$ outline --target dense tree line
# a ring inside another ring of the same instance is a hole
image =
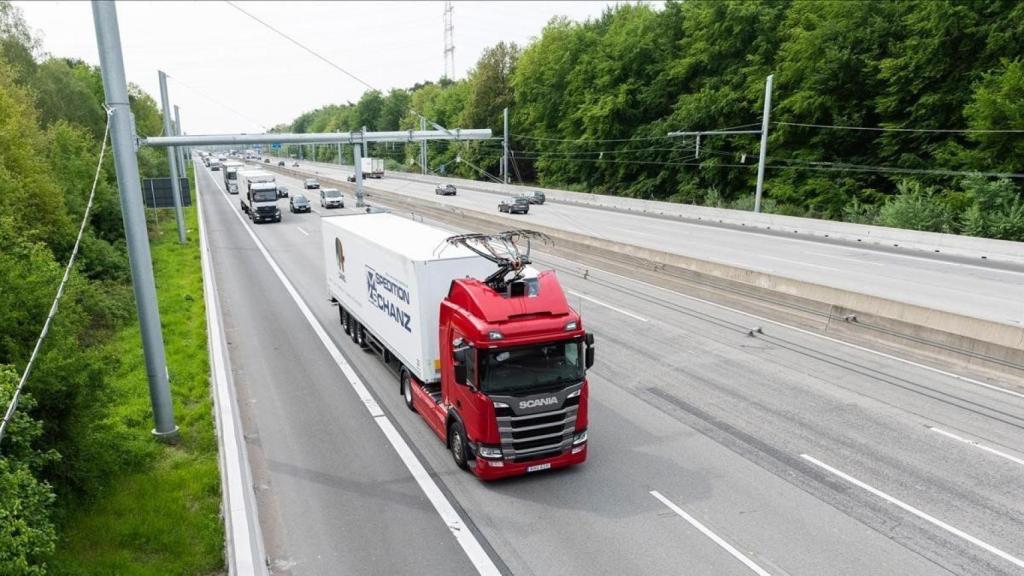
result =
[[[990,132],[1024,128],[1024,3],[1014,0],[839,1],[791,0],[771,2],[667,2],[663,8],[626,4],[608,9],[601,17],[580,23],[554,18],[526,48],[500,43],[487,50],[465,80],[430,82],[385,94],[370,90],[358,102],[329,106],[304,114],[283,129],[304,132],[369,129],[386,130],[418,128],[417,112],[447,127],[490,128],[502,135],[501,109],[511,107],[512,179],[577,190],[736,208],[752,207],[759,139],[757,135],[704,136],[698,157],[694,138],[666,138],[668,132],[760,127],[765,78],[774,73],[765,210],[778,213],[1024,240],[1024,208],[1020,175],[1024,170],[1024,133]],[[499,141],[457,144],[431,143],[430,169],[476,178],[497,174],[501,149]],[[372,152],[408,166],[418,163],[416,147],[376,147]],[[318,157],[335,160],[337,150],[321,146]],[[865,127],[858,130],[797,125]],[[1017,174],[1018,178],[1000,178],[992,174]]]
[[[127,424],[109,419],[105,374],[121,360],[103,353],[101,344],[134,316],[129,273],[112,156],[105,156],[91,217],[73,277],[18,411],[0,447],[0,574],[43,574],[46,559],[55,547],[60,516],[73,505],[101,492],[114,473],[131,467],[148,439],[134,439]],[[45,320],[70,253],[91,187],[106,122],[102,84],[98,69],[83,62],[46,56],[14,6],[0,1],[0,342],[0,412],[7,406]],[[133,86],[130,100],[139,132],[157,134],[162,127],[154,99]],[[160,175],[167,162],[155,150],[140,151],[140,166],[145,176]]]

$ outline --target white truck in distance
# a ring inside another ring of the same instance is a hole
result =
[[[227,192],[231,194],[238,194],[239,192],[238,171],[244,168],[244,164],[240,162],[232,160],[224,161],[223,169],[224,181]]]
[[[255,223],[267,221],[281,222],[281,212],[277,205],[278,191],[275,175],[270,173],[257,170],[240,170],[237,176],[241,198],[240,202],[242,211]]]
[[[361,158],[361,170],[364,178],[382,178],[384,175],[384,160],[380,158],[363,157],[365,158]]]

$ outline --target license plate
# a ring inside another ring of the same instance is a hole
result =
[[[527,467],[527,473],[545,470],[552,468],[550,463],[545,463],[531,466]]]

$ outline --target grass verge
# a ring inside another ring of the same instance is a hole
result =
[[[220,517],[220,485],[209,376],[206,329],[196,208],[185,208],[189,243],[178,245],[174,213],[164,209],[155,225],[151,220],[151,250],[176,419],[181,431],[181,442],[175,446],[164,446],[151,439],[152,417],[138,324],[127,325],[105,347],[118,361],[109,376],[112,390],[109,418],[130,429],[132,446],[122,448],[141,452],[138,465],[112,481],[101,495],[69,511],[61,523],[57,551],[49,564],[51,574],[86,575],[189,575],[216,574],[223,570],[223,527]],[[108,449],[119,450],[116,442]]]

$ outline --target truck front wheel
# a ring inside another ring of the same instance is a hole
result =
[[[468,468],[467,450],[465,432],[460,422],[456,421],[451,424],[449,431],[449,442],[454,461],[458,467],[464,470]]]
[[[410,373],[406,369],[402,368],[400,380],[402,390],[402,394],[406,405],[409,410],[415,412],[416,410],[413,402],[412,381]]]

